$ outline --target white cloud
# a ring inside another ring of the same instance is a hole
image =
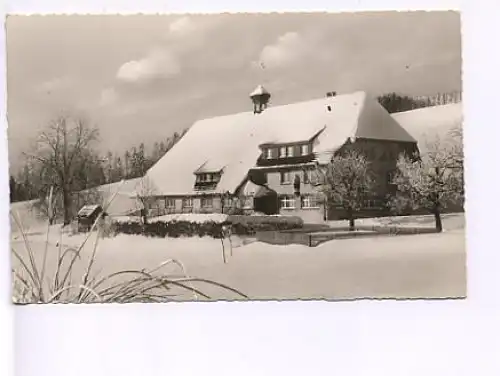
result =
[[[265,46],[260,53],[259,62],[263,64],[266,68],[276,68],[289,66],[304,59],[312,49],[310,41],[296,32],[287,32],[279,37],[275,43]]]
[[[176,20],[169,25],[169,32],[174,35],[177,36],[184,36],[193,32],[197,29],[194,23],[190,17],[186,16],[185,16]]]
[[[100,105],[103,106],[111,105],[117,101],[118,97],[116,90],[113,88],[106,88],[101,91],[100,101]]]
[[[117,79],[128,82],[135,82],[146,81],[151,78],[168,77],[179,74],[181,70],[181,66],[180,61],[184,55],[200,46],[200,42],[204,39],[204,33],[200,33],[200,31],[207,28],[212,24],[207,22],[195,23],[191,17],[187,16],[183,16],[173,21],[168,27],[168,33],[166,36],[164,46],[159,45],[154,48],[143,58],[126,62],[118,70],[116,76]]]
[[[167,77],[179,74],[180,72],[180,65],[177,57],[173,54],[166,50],[158,49],[153,49],[147,56],[139,60],[134,60],[124,63],[118,70],[116,77],[121,80],[129,82],[137,82],[159,77]]]

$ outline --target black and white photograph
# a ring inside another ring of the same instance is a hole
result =
[[[373,12],[169,14],[143,15],[9,15],[6,20],[7,104],[10,192],[10,241],[12,280],[13,304],[161,303],[191,301],[319,300],[336,301],[359,299],[466,299],[465,186],[464,181],[461,18],[458,11],[380,11]]]

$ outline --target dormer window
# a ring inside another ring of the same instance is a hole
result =
[[[286,157],[287,149],[287,148],[283,146],[284,147],[280,147],[279,157],[281,158],[285,158]]]
[[[309,145],[305,144],[301,145],[301,155],[304,156],[308,155],[309,153]]]
[[[311,140],[300,140],[296,142],[284,142],[280,144],[273,142],[259,145],[260,150],[260,154],[257,161],[257,166],[272,166],[309,163],[314,160],[313,145]]]
[[[214,189],[217,185],[221,178],[221,173],[219,172],[197,172],[196,175],[195,186],[193,187],[197,190],[209,190]]]
[[[208,181],[208,174],[198,174],[197,177],[197,182],[199,182],[203,183]]]

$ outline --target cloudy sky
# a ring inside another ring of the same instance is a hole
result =
[[[321,97],[328,91],[347,92],[364,89],[374,95],[391,91],[412,95],[424,95],[461,89],[460,14],[451,12],[382,13],[230,15],[109,16],[10,16],[7,21],[8,115],[11,164],[15,167],[21,153],[49,120],[63,112],[85,117],[100,128],[102,150],[121,151],[142,141],[150,144],[190,125],[197,119],[253,109],[247,94],[262,82],[272,94],[272,106]]]

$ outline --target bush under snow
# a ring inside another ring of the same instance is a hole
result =
[[[191,237],[196,236],[202,237],[207,236],[215,238],[221,238],[223,226],[230,226],[232,235],[254,235],[259,231],[274,231],[298,229],[303,227],[303,222],[301,218],[288,216],[230,216],[223,214],[177,214],[148,219],[148,223],[144,224],[139,221],[134,220],[126,221],[119,220],[114,222],[113,227],[114,233],[132,234],[142,234],[146,236],[157,237],[173,237],[175,238],[183,236]]]
[[[160,222],[171,222],[175,221],[180,222],[180,221],[184,222],[201,223],[213,222],[218,223],[222,223],[227,221],[228,215],[219,213],[205,214],[198,214],[186,213],[184,214],[171,214],[153,218],[152,218],[147,221],[151,223]]]

